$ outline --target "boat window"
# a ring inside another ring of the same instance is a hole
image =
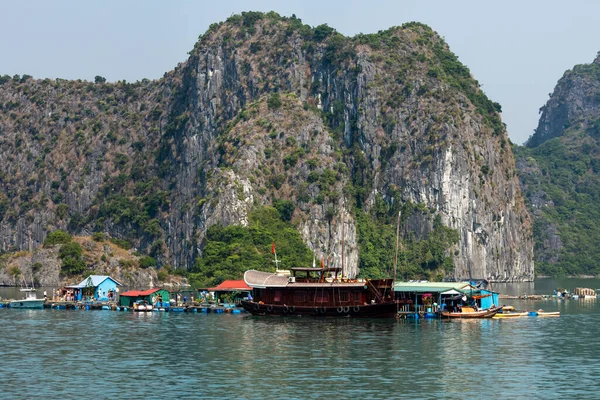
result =
[[[347,302],[349,301],[350,293],[346,292],[341,292],[340,295],[340,301],[343,302]]]
[[[319,303],[328,303],[329,301],[329,294],[326,292],[322,292],[324,293],[317,293],[316,298],[316,302]]]
[[[276,292],[275,290],[274,298],[274,302],[281,302],[281,291],[277,290]]]
[[[298,291],[294,293],[294,301],[297,303],[302,303],[306,302],[306,292],[302,291]]]

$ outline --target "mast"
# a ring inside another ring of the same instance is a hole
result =
[[[399,230],[401,215],[401,211],[399,211],[398,215],[397,224],[396,239],[395,256],[394,263],[393,282],[396,282],[397,268],[398,249],[399,243]]]
[[[344,275],[344,247],[345,243],[344,230],[344,210],[342,210],[342,245],[341,264],[342,269],[341,274],[342,274],[341,278],[343,279]]]

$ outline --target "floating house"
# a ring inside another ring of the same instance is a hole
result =
[[[92,298],[96,300],[102,301],[115,300],[118,292],[117,286],[122,286],[119,282],[109,276],[93,275],[89,276],[76,285],[67,286],[62,290],[72,290],[76,295],[74,300],[80,301],[84,298]]]
[[[135,302],[139,300],[143,300],[148,302],[150,304],[155,304],[159,302],[161,303],[160,306],[168,306],[170,299],[170,294],[167,290],[159,288],[154,288],[146,290],[130,290],[125,292],[120,295],[119,300],[119,304],[124,307],[132,307]]]
[[[499,304],[498,293],[485,289],[478,288],[468,282],[397,282],[394,286],[395,297],[400,303],[400,313],[417,313],[422,314],[435,313],[442,309],[459,305],[474,305],[481,309],[486,309]]]
[[[215,301],[219,302],[219,297],[223,298],[223,295],[228,294],[232,296],[232,301],[237,304],[243,299],[248,297],[248,295],[252,290],[252,288],[248,286],[244,280],[226,280],[214,288],[208,288],[207,291],[214,292],[215,296]]]

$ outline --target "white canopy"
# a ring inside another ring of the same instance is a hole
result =
[[[452,289],[441,293],[441,295],[453,295],[462,294],[462,292],[460,292],[454,289]]]

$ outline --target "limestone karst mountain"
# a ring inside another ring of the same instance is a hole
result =
[[[575,66],[572,70],[568,70],[558,82],[548,101],[541,109],[539,125],[524,147],[517,147],[519,176],[534,220],[535,253],[537,270],[542,274],[600,275],[600,251],[597,245],[600,238],[600,54],[592,63]]]
[[[355,276],[361,268],[389,268],[394,246],[392,239],[377,244],[373,236],[382,226],[394,226],[398,211],[403,210],[402,232],[406,244],[439,237],[432,234],[445,227],[456,233],[456,239],[445,242],[442,254],[424,247],[420,271],[457,278],[487,278],[493,280],[529,280],[533,278],[533,247],[531,223],[520,192],[511,146],[500,118],[500,105],[489,100],[440,36],[424,24],[410,23],[373,34],[345,37],[328,26],[308,27],[295,17],[249,12],[212,25],[196,44],[185,61],[156,81],[106,83],[100,76],[95,82],[34,79],[28,76],[0,78],[0,238],[2,251],[35,250],[52,230],[63,229],[80,236],[98,232],[133,243],[138,250],[176,268],[191,268],[202,252],[207,230],[212,225],[248,224],[249,211],[280,199],[295,204],[291,220],[309,249],[332,265],[340,265],[343,241],[346,275]]]

